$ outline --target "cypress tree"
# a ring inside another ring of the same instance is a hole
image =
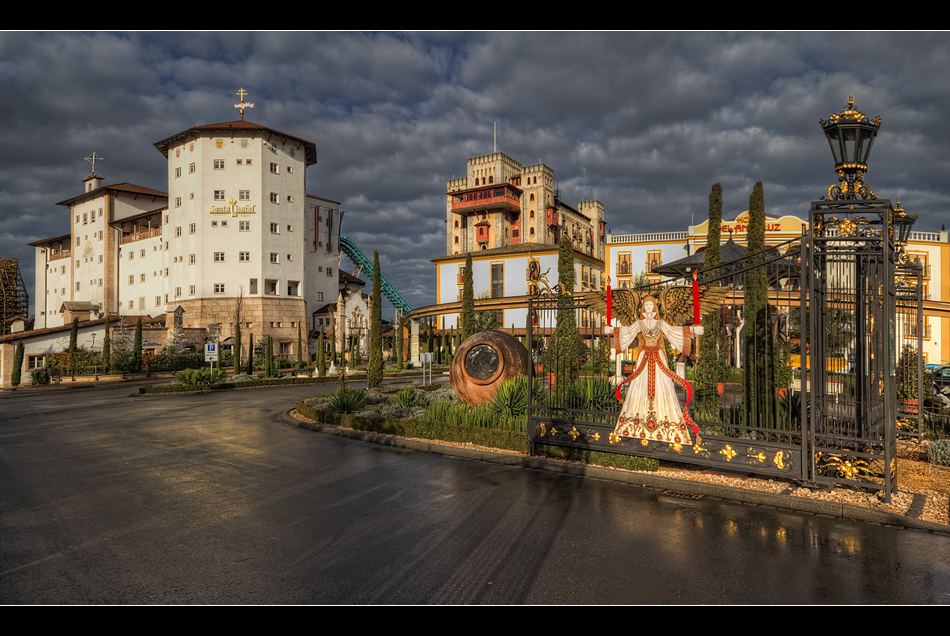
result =
[[[297,346],[297,367],[298,369],[303,367],[303,352],[302,331],[302,327],[300,323],[298,323]]]
[[[476,333],[475,328],[474,293],[473,283],[472,260],[471,253],[466,254],[466,262],[463,271],[462,333],[461,338],[463,342]]]
[[[404,344],[403,327],[402,320],[398,319],[396,322],[395,340],[397,344],[396,347],[396,367],[398,371],[402,371],[404,367],[404,363],[403,348]]]
[[[318,373],[318,377],[325,377],[326,373],[325,365],[324,340],[324,334],[321,326],[318,338],[318,345],[316,357],[316,364]]]
[[[381,299],[381,279],[378,250],[374,254],[373,286],[371,299],[370,322],[370,336],[367,371],[367,388],[375,388],[381,386],[383,377],[382,342]]]
[[[15,348],[11,381],[12,386],[17,387],[21,381],[21,376],[24,357],[24,346],[22,340],[19,340]]]
[[[77,351],[78,347],[77,341],[78,339],[78,325],[79,321],[78,317],[74,317],[72,321],[69,344],[67,351],[70,353]]]
[[[250,376],[253,375],[254,354],[253,333],[249,334],[249,352],[247,361],[246,366],[246,374]]]
[[[723,381],[724,369],[723,357],[725,350],[724,334],[721,326],[720,311],[705,317],[704,334],[701,339],[699,368],[699,389],[697,393],[697,404],[700,417],[714,421],[719,421],[719,406],[718,383]],[[709,216],[707,238],[703,268],[706,278],[715,277],[720,263],[721,223],[722,219],[722,187],[718,183],[713,185],[709,197]]]
[[[240,372],[241,364],[241,356],[242,336],[240,323],[238,323],[235,328],[234,345],[234,349],[232,357],[233,365],[235,374]]]
[[[138,319],[135,331],[133,349],[133,368],[136,373],[141,372],[142,368],[142,355],[143,335],[142,330],[143,328],[141,315]]]
[[[268,334],[267,336],[265,356],[265,377],[269,378],[273,376],[273,370],[274,372],[273,362],[272,336]]]
[[[774,410],[776,406],[773,365],[774,347],[771,338],[766,275],[760,266],[746,273],[744,308],[746,323],[744,378],[744,403],[747,426],[768,426],[770,421],[774,421]],[[764,196],[762,182],[757,182],[750,198],[747,237],[747,253],[751,255],[765,250],[765,225]]]
[[[106,314],[103,344],[102,359],[103,373],[109,373],[111,366],[111,328],[109,316]]]
[[[573,305],[574,275],[574,257],[572,243],[565,233],[559,243],[558,270],[558,283],[559,291],[558,298],[557,321],[554,337],[554,346],[548,350],[549,355],[547,367],[554,370],[556,384],[556,395],[559,405],[567,406],[567,398],[574,382],[578,375],[578,361],[584,349],[577,329],[575,311]]]

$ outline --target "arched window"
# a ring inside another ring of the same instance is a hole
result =
[[[454,225],[455,228],[458,228],[459,226],[459,221],[457,220],[455,220]]]
[[[535,218],[535,212],[536,211],[532,210],[530,212],[530,218]]]
[[[529,199],[530,201],[534,201],[535,200],[535,196],[534,193],[531,193]]]
[[[454,239],[454,243],[457,244],[459,243],[459,237],[456,236]]]
[[[535,232],[535,230],[534,228],[530,228],[530,233],[529,231],[530,236],[534,236]]]
[[[476,177],[475,182],[475,186],[478,186],[479,184],[479,178]]]
[[[493,176],[489,176],[488,181],[489,184],[492,184],[493,182]]]

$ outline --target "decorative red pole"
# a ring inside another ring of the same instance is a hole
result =
[[[698,270],[694,270],[692,274],[692,289],[694,308],[694,325],[700,325],[701,313],[701,309],[699,297],[698,274]],[[700,355],[700,336],[696,334],[696,343],[695,360],[699,361]]]

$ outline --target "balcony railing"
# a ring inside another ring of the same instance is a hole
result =
[[[140,240],[162,235],[162,229],[161,227],[125,235],[121,239],[122,244],[133,242]]]
[[[51,253],[48,260],[52,261],[71,257],[71,250],[62,250],[55,253]]]

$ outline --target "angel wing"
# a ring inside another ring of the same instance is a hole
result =
[[[678,326],[693,318],[693,299],[691,286],[675,286],[666,288],[660,292],[659,301],[664,310],[664,320],[672,326]],[[706,315],[714,312],[723,304],[727,296],[729,289],[725,287],[699,286],[700,315]]]
[[[611,299],[612,315],[618,319],[621,325],[628,326],[634,324],[639,317],[639,311],[641,300],[641,294],[633,289],[624,288],[612,290]],[[593,291],[581,294],[580,298],[585,301],[592,310],[606,317],[607,313],[607,291]]]

